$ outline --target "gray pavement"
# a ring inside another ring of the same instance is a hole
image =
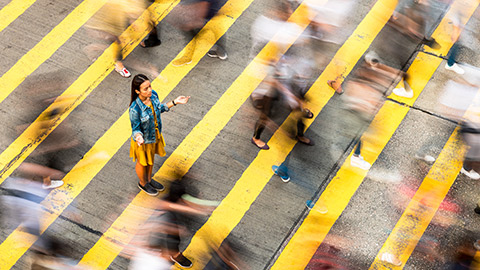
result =
[[[367,269],[403,211],[394,201],[396,184],[375,181],[370,176],[380,172],[398,173],[403,181],[417,187],[430,167],[413,159],[416,151],[426,145],[430,154],[436,158],[456,124],[441,117],[443,112],[438,111],[438,100],[443,86],[454,73],[445,70],[442,64],[396,132],[330,233],[347,240],[339,245],[344,258],[351,262],[351,269]],[[335,128],[341,105],[340,96],[334,96],[321,112],[306,134],[317,143],[312,147],[298,144],[288,156],[292,182],[284,183],[274,175],[239,224],[228,238],[249,270],[267,269],[280,252],[282,246],[307,213],[304,203],[317,195],[330,181],[346,153],[351,151],[354,137],[341,136],[342,132]],[[170,100],[179,95],[192,95],[189,105],[175,108],[174,113],[162,115],[167,156],[175,149],[249,63],[250,40],[250,26],[257,16],[267,10],[272,1],[256,0],[227,32],[228,60],[222,61],[205,56],[195,68],[183,79],[166,100]],[[46,233],[59,237],[67,244],[66,253],[78,261],[98,240],[138,192],[134,164],[128,156],[130,142],[126,142],[67,209],[67,214],[53,223]],[[203,199],[222,200],[259,152],[250,142],[256,115],[250,103],[246,102],[197,161],[185,177],[190,192]],[[39,103],[34,88],[42,83],[53,86],[49,95],[59,94],[91,64],[82,50],[90,41],[82,28],[17,88],[0,106],[0,122],[5,123],[0,135],[0,151],[5,149],[16,139],[17,126],[31,122],[47,106]],[[59,164],[66,171],[71,169],[128,107],[130,96],[130,81],[112,72],[60,126],[59,131],[68,124],[74,129],[72,136],[81,142],[73,149],[58,153]],[[453,260],[455,250],[465,238],[472,242],[478,238],[478,217],[472,212],[477,200],[476,183],[464,176],[459,176],[448,196],[462,208],[457,215],[459,222],[450,228],[429,227],[425,234],[438,244],[437,249],[440,259],[429,260],[421,250],[414,251],[405,269],[447,269],[445,262]],[[39,0],[0,34],[0,48],[3,60],[0,69],[2,75],[82,1],[75,0],[61,1]],[[151,61],[161,70],[180,52],[185,42],[180,32],[166,23],[161,23],[162,46],[152,48],[136,48],[124,63],[127,67],[134,61]],[[478,36],[470,29],[478,29],[478,10],[467,26],[468,34],[464,36],[468,48],[463,49],[459,58],[461,62],[480,67],[476,51],[480,46]],[[389,58],[389,45],[383,42],[393,35],[394,30],[386,26],[371,46],[389,65],[399,65]],[[368,12],[374,1],[366,0],[357,3],[354,15],[343,30],[348,36]],[[191,237],[204,223],[208,217],[185,220],[189,234],[182,242],[182,248],[187,246]],[[0,243],[16,228],[4,212],[0,212]],[[445,12],[445,4],[439,3],[433,9],[433,19],[429,27],[435,26],[438,18]],[[127,269],[128,259],[118,256],[108,269]],[[30,250],[17,263],[13,269],[26,269]],[[418,43],[405,45],[410,57],[414,57]],[[158,171],[165,158],[157,157],[153,171]],[[26,161],[43,162],[42,157],[34,153]],[[274,120],[279,124],[283,122],[286,112],[281,112]],[[332,58],[337,48],[325,53],[328,59]],[[331,144],[337,145],[340,151],[332,151]],[[5,6],[8,0],[0,0],[0,7]],[[271,136],[272,131],[266,131],[264,135]],[[129,69],[134,74],[139,73],[134,69]]]

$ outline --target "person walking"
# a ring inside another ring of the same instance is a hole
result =
[[[164,190],[164,186],[151,178],[155,154],[162,156],[166,155],[164,148],[165,144],[162,134],[161,135],[162,126],[160,114],[169,111],[171,107],[181,104],[186,104],[191,96],[180,96],[173,100],[166,103],[161,103],[157,93],[152,89],[150,81],[144,74],[138,74],[132,79],[131,94],[131,98],[129,110],[129,114],[132,130],[132,135],[130,151],[130,155],[136,163],[135,170],[139,179],[138,187],[150,196],[156,196],[158,192]]]

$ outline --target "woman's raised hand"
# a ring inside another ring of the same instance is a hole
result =
[[[174,100],[176,104],[186,104],[188,101],[190,97],[191,96],[179,96]]]

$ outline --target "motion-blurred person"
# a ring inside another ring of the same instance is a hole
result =
[[[468,146],[469,148],[465,156],[462,168],[461,169],[461,173],[467,176],[472,179],[476,180],[480,179],[480,174],[478,173],[480,170],[480,121],[467,121],[463,123],[460,132],[464,141]]]
[[[174,18],[171,22],[182,31],[187,41],[191,41],[184,54],[181,58],[174,60],[172,64],[175,66],[182,66],[191,63],[198,41],[198,35],[207,22],[213,19],[218,13],[224,2],[221,0],[187,0],[182,2],[181,6],[177,9],[177,13],[173,12],[172,15]],[[208,51],[207,55],[213,58],[217,58],[224,60],[228,58],[226,50],[226,36],[220,34],[218,28],[210,28],[207,30],[211,31],[218,40],[212,48]]]
[[[53,132],[43,141],[32,155],[32,159],[40,159],[40,162],[32,162],[30,161],[24,162],[19,166],[18,171],[30,177],[41,177],[43,180],[43,189],[50,189],[57,188],[63,185],[62,179],[65,174],[62,169],[59,156],[60,151],[70,149],[78,145],[79,141],[74,136],[74,132],[68,121],[66,121]],[[43,138],[55,123],[67,106],[73,102],[75,96],[60,97],[45,99],[38,103],[44,106],[50,106],[33,123],[19,126],[17,128],[20,133],[25,127],[30,126],[34,127],[35,131],[34,138]]]
[[[312,38],[310,42],[315,55],[314,59],[316,60],[318,67],[323,69],[327,62],[328,58],[328,54],[333,53],[337,49],[339,44],[342,44],[345,40],[347,31],[345,31],[347,19],[351,17],[353,8],[356,3],[352,0],[316,0],[312,1],[306,2],[309,8],[309,18],[311,19],[311,23],[307,32],[309,31]],[[340,79],[343,75],[343,65],[344,60],[337,60],[337,65],[336,66],[338,74],[336,79]]]
[[[361,127],[366,126],[373,118],[377,110],[384,103],[384,95],[393,81],[402,72],[381,63],[378,57],[372,51],[365,56],[365,60],[362,63],[354,72],[352,78],[345,83],[345,93],[342,97],[345,105],[345,110],[341,118],[346,121],[350,131],[357,132]],[[368,170],[372,165],[364,160],[361,154],[362,144],[362,140],[358,138],[355,149],[350,161],[352,166],[358,167],[364,170]]]
[[[162,125],[160,114],[168,111],[174,106],[178,104],[186,104],[190,97],[180,96],[173,100],[166,103],[161,103],[156,92],[152,89],[149,78],[142,74],[138,74],[133,78],[131,88],[131,98],[129,110],[129,114],[132,130],[130,156],[136,164],[135,169],[139,180],[138,187],[149,195],[154,196],[158,194],[157,190],[164,191],[164,185],[152,179],[152,172],[155,154],[162,156],[167,155],[164,149],[165,143],[161,133]]]
[[[151,237],[148,241],[148,246],[137,249],[130,261],[129,270],[170,270],[172,266],[170,259],[170,254],[167,253],[168,248],[162,239],[155,237]]]
[[[1,189],[7,194],[2,196],[3,208],[8,218],[8,222],[13,222],[13,228],[21,224],[27,233],[39,236],[40,232],[40,220],[42,208],[40,203],[48,193],[43,189],[40,182],[23,178],[13,178],[9,177],[5,182],[4,188]]]
[[[219,248],[215,249],[215,252],[213,252],[212,257],[208,263],[203,269],[206,270],[233,270],[248,269],[242,264],[240,264],[239,260],[229,241],[225,239]]]
[[[122,62],[124,57],[122,51],[124,45],[119,37],[127,28],[132,23],[139,17],[146,8],[146,4],[145,0],[110,0],[87,22],[86,27],[91,37],[103,42],[114,43],[114,53],[115,71],[119,73],[122,77],[128,78],[132,75],[124,66]],[[96,59],[95,53],[106,49],[109,46],[105,44],[91,44],[84,49],[91,60]],[[146,23],[153,25],[152,21]]]
[[[187,217],[207,215],[206,214],[210,212],[205,208],[192,202],[184,199],[187,196],[185,184],[182,179],[171,182],[169,193],[164,199],[159,201],[156,207],[159,211],[159,214],[155,216],[150,224],[151,226],[150,238],[156,239],[163,248],[162,250],[163,256],[169,256],[170,260],[185,268],[188,268],[192,266],[192,262],[180,252],[179,247],[181,240],[181,235],[185,234],[186,230],[183,226],[179,224],[177,216],[180,214]]]
[[[294,22],[287,21],[293,12],[291,5],[288,1],[282,0],[273,2],[273,7],[264,14],[259,16],[252,25],[251,29],[252,45],[250,53],[250,58],[254,58],[263,48],[269,41],[279,48],[277,50],[283,50],[293,41],[292,37],[299,35],[303,30]],[[274,51],[272,54],[272,58],[268,59],[262,59],[268,63],[275,58],[280,59],[281,55],[276,55]],[[296,40],[296,44],[306,42],[305,35]]]
[[[432,38],[427,36],[427,22],[429,18],[429,13],[430,5],[427,0],[408,0],[405,5],[400,11],[394,12],[389,22],[389,24],[401,34],[395,35],[391,40],[395,47],[396,47],[392,54],[396,59],[397,63],[403,65],[405,61],[405,56],[408,54],[403,47],[404,43],[413,42],[416,44],[422,43],[432,48],[437,49],[441,46]],[[412,98],[414,95],[413,91],[407,83],[407,74],[405,73],[400,82],[398,87],[397,87],[392,91],[395,95],[408,98]]]
[[[479,169],[480,153],[480,119],[477,114],[479,101],[477,97],[478,89],[480,86],[480,70],[475,67],[464,65],[464,74],[461,76],[456,76],[449,80],[445,85],[444,90],[439,100],[440,106],[440,113],[453,120],[461,123],[460,133],[464,141],[470,147],[464,159],[464,164],[460,172],[475,180],[480,179]]]
[[[302,118],[313,118],[313,113],[305,107],[304,97],[305,91],[300,84],[291,83],[292,76],[288,61],[284,58],[276,65],[275,70],[271,69],[271,72],[258,88],[252,92],[251,98],[254,106],[259,110],[260,115],[255,125],[254,134],[251,140],[254,145],[263,150],[268,150],[269,146],[260,139],[261,135],[270,119],[271,110],[274,102],[282,97],[286,101],[286,106],[291,110],[297,125],[296,135],[289,134],[294,137],[301,143],[308,145],[314,145],[313,141],[304,135],[305,125]]]
[[[65,244],[57,239],[47,235],[42,235],[37,241],[31,249],[32,251],[31,270],[75,270],[84,270],[91,269],[85,267],[76,265],[77,261],[71,258],[65,254]]]
[[[457,56],[459,52],[461,47],[468,42],[462,42],[464,34],[460,34],[464,32],[465,25],[461,24],[462,19],[465,15],[462,8],[457,8],[449,13],[452,14],[448,19],[452,22],[449,25],[452,27],[451,32],[451,41],[454,43],[449,52],[447,62],[445,66],[445,69],[453,71],[460,75],[464,75],[465,71],[461,66],[457,64]],[[474,31],[475,36],[477,31]]]

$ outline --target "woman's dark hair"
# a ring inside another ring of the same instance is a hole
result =
[[[138,96],[138,95],[135,90],[140,90],[140,85],[144,82],[149,80],[147,76],[142,74],[139,74],[135,75],[132,81],[131,90],[131,98],[130,105],[135,101]]]

